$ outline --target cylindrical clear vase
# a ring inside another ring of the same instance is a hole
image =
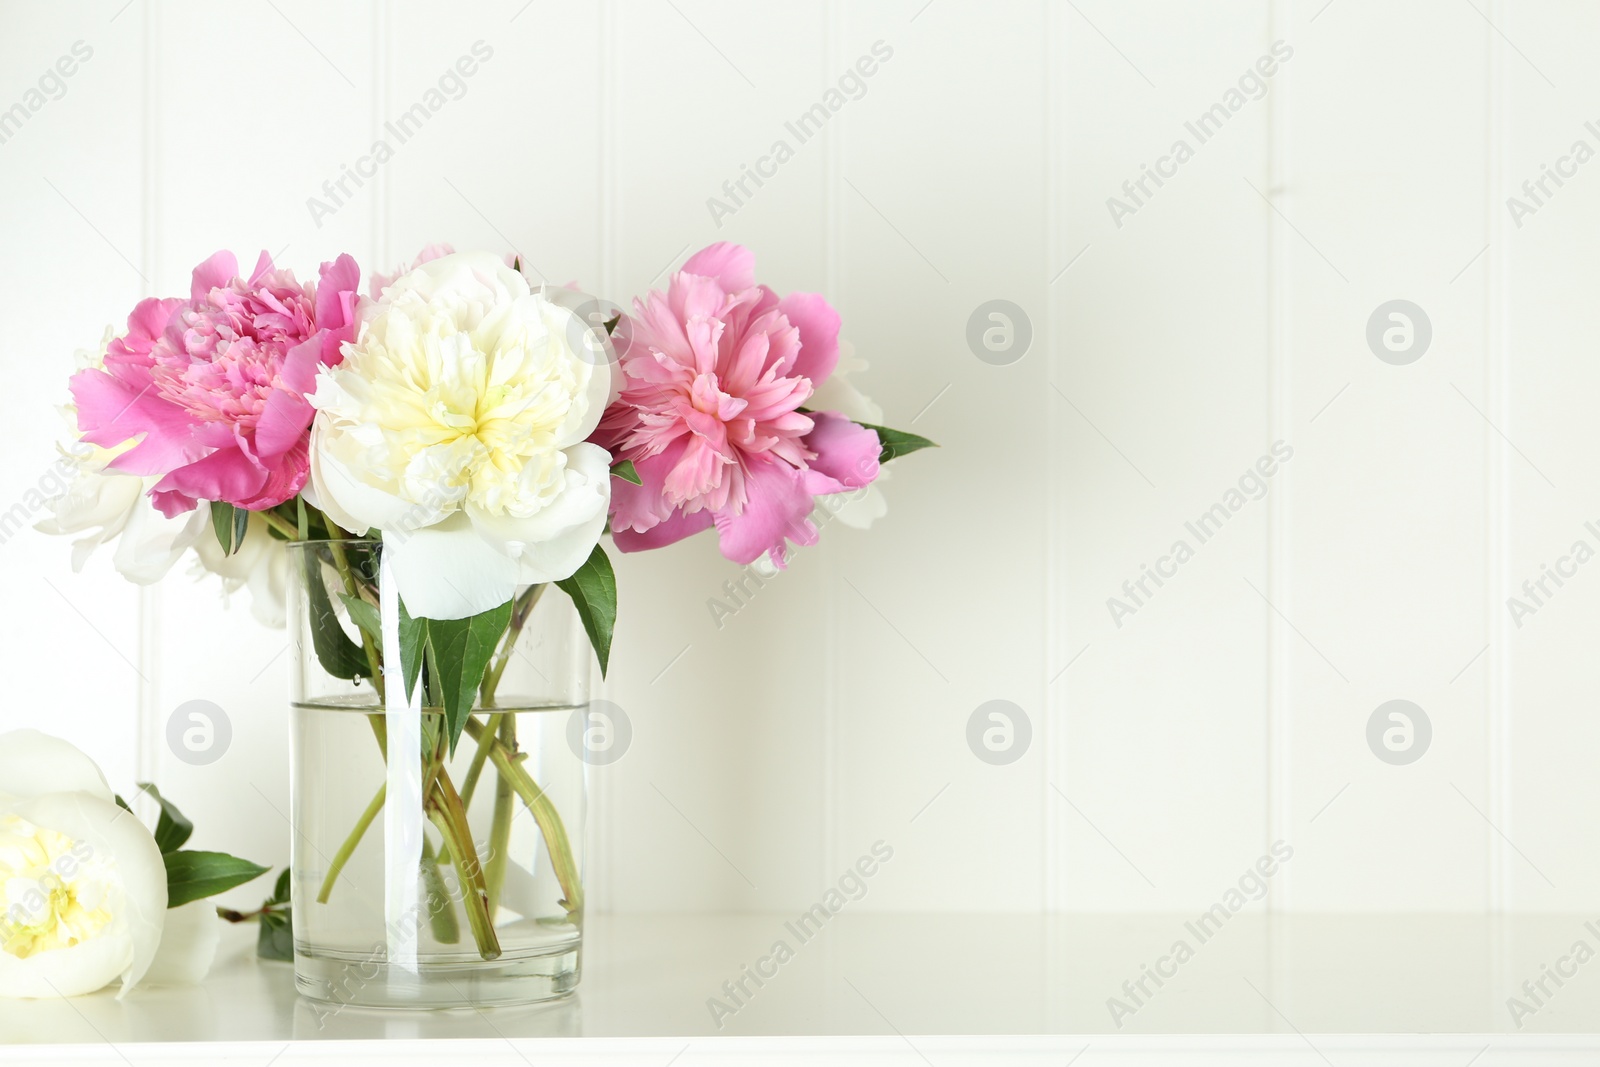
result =
[[[399,683],[401,654],[382,642],[378,540],[294,542],[290,547],[293,922],[296,983],[301,994],[327,1005],[414,1008],[524,1004],[568,995],[577,985],[581,968],[585,763],[568,743],[572,717],[586,714],[592,655],[571,600],[553,585],[521,588],[512,602],[511,621],[482,674],[474,706],[451,753],[443,709],[429,705],[430,675],[448,676],[452,665],[423,661],[422,855],[414,876],[416,912],[392,933],[386,920],[385,818],[388,742],[384,715],[385,653],[391,665],[387,684]]]

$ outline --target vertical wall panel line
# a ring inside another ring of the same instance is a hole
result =
[[[1484,434],[1489,449],[1486,551],[1488,555],[1486,608],[1490,643],[1486,727],[1486,785],[1490,817],[1501,832],[1514,839],[1511,787],[1512,747],[1511,700],[1512,673],[1510,620],[1496,601],[1496,591],[1510,586],[1510,488],[1512,419],[1509,390],[1506,234],[1504,213],[1495,208],[1503,201],[1509,89],[1506,52],[1498,33],[1488,38],[1488,91],[1486,99],[1488,176],[1486,204],[1489,249],[1486,283],[1486,406],[1503,435]],[[1489,883],[1486,896],[1490,912],[1503,913],[1513,909],[1514,893],[1511,851],[1499,834],[1490,832],[1487,874]],[[1490,3],[1490,22],[1499,26],[1507,5]]]
[[[392,62],[392,32],[389,8],[378,0],[372,0],[372,125],[374,142],[383,139],[385,118],[388,108],[390,74]],[[372,270],[389,270],[392,265],[390,258],[390,185],[387,167],[380,167],[373,183],[371,210]]]
[[[614,42],[618,40],[616,0],[601,0],[596,37],[599,109],[597,139],[597,253],[600,294],[618,293],[618,256],[617,131],[618,65],[613,54]],[[616,897],[614,888],[615,862],[614,774],[593,772],[593,768],[585,768],[588,789],[589,841],[593,852],[586,863],[596,912],[607,913],[614,911]],[[600,694],[609,698],[608,683],[602,680]]]
[[[1040,660],[1046,671],[1043,713],[1040,717],[1041,771],[1042,835],[1041,910],[1046,913],[1063,909],[1062,846],[1059,806],[1052,781],[1070,794],[1070,784],[1064,780],[1064,755],[1059,751],[1058,738],[1064,739],[1069,680],[1065,674],[1051,687],[1049,680],[1058,658],[1067,654],[1066,600],[1060,587],[1068,579],[1064,535],[1063,447],[1058,416],[1046,417],[1046,453],[1047,457],[1045,555],[1043,562],[1045,602],[1044,648]],[[1058,71],[1065,70],[1065,53],[1061,39],[1063,22],[1057,5],[1046,0],[1040,7],[1043,24],[1043,193],[1045,298],[1041,323],[1048,381],[1059,381],[1055,297],[1048,281],[1062,258],[1061,214],[1058,199],[1065,195],[1059,165]]]
[[[158,83],[159,9],[156,3],[142,4],[141,79],[142,94],[141,109],[141,269],[146,279],[143,296],[152,296],[161,279],[157,237],[161,231],[159,206],[160,166],[159,88]],[[157,585],[139,587],[137,614],[137,658],[141,677],[136,683],[136,727],[134,764],[139,781],[156,781],[159,758],[158,738],[162,736],[159,675],[162,658],[159,645],[161,594]]]
[[[820,852],[822,886],[838,877],[838,735],[841,698],[840,657],[842,614],[839,596],[826,597],[827,625],[824,671],[824,690],[821,847]],[[826,127],[823,143],[824,171],[822,190],[824,221],[824,290],[835,303],[841,299],[840,200],[843,132],[840,124],[850,122],[848,115]],[[839,65],[842,29],[841,0],[827,0],[824,12],[824,39],[822,51],[822,82],[827,85]],[[825,557],[824,589],[839,588],[839,570],[834,553]]]
[[[1284,622],[1274,613],[1267,617],[1265,669],[1266,729],[1264,760],[1264,853],[1278,840],[1293,842],[1293,692],[1291,646]],[[1269,217],[1265,264],[1268,361],[1266,398],[1269,445],[1277,440],[1294,441],[1292,298],[1290,260],[1292,235],[1275,211]],[[1294,470],[1285,466],[1268,500],[1266,541],[1267,597],[1291,618],[1293,590],[1291,540]],[[1292,908],[1294,868],[1287,863],[1269,883],[1266,906],[1267,934],[1263,948],[1273,1003],[1294,1014],[1293,960],[1284,931],[1284,914]],[[1269,195],[1283,202],[1287,215],[1292,184],[1293,66],[1283,66],[1268,102],[1264,171]],[[1294,34],[1293,10],[1287,0],[1271,0],[1265,17],[1266,45]]]
[[[1292,643],[1285,623],[1275,613],[1267,615],[1266,697],[1267,701],[1265,846],[1293,837],[1292,738]],[[1293,441],[1293,417],[1290,263],[1292,233],[1275,212],[1269,215],[1267,258],[1268,358],[1267,406],[1270,441]],[[1286,617],[1294,617],[1291,555],[1290,551],[1294,471],[1286,466],[1270,497],[1267,518],[1267,596]],[[1291,144],[1294,67],[1284,65],[1269,99],[1265,175],[1268,191],[1291,218]],[[1270,883],[1267,904],[1268,912],[1283,912],[1292,908],[1293,868],[1287,864]],[[1267,45],[1291,31],[1290,11],[1284,0],[1274,0],[1266,14]]]

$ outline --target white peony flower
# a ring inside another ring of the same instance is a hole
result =
[[[162,940],[167,901],[166,869],[152,834],[138,819],[117,805],[100,770],[85,754],[68,743],[31,729],[0,734],[0,958],[0,996],[34,998],[79,995],[96,991],[121,976],[123,996],[146,974]]]
[[[319,410],[313,426],[309,498],[339,525],[357,533],[380,528],[403,602],[412,615],[437,619],[461,618],[492,609],[509,599],[518,585],[566,579],[586,561],[602,533],[609,503],[609,453],[585,441],[600,420],[612,384],[609,364],[579,356],[589,328],[569,309],[531,288],[524,277],[490,253],[459,253],[428,261],[386,287],[382,300],[364,309],[358,340],[345,346],[342,364],[321,370],[312,402]]]
[[[817,411],[835,411],[856,422],[883,425],[884,410],[851,384],[849,378],[868,369],[868,363],[855,357],[854,348],[847,342],[841,342],[839,361],[833,373],[817,387],[807,402],[807,407]],[[887,513],[887,500],[878,485],[889,477],[889,465],[883,465],[874,481],[861,488],[818,497],[815,503],[849,527],[865,530]]]
[[[225,596],[245,586],[250,591],[252,615],[264,626],[281,629],[287,624],[285,603],[288,563],[286,544],[272,536],[268,522],[258,514],[250,513],[246,537],[233,555],[226,555],[214,534],[209,530],[194,543],[200,570],[221,577]]]
[[[155,508],[146,495],[157,480],[107,469],[106,465],[119,452],[81,443],[62,449],[60,465],[71,479],[65,490],[45,503],[52,516],[34,524],[39,531],[54,535],[87,534],[73,542],[72,568],[79,572],[97,547],[115,539],[113,565],[127,579],[143,586],[161,581],[181,555],[208,530],[207,516],[199,510],[170,519]]]

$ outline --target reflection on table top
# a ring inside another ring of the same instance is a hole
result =
[[[318,1007],[295,996],[290,966],[255,960],[252,929],[228,929],[211,976],[201,987],[141,988],[119,1003],[110,991],[70,1001],[0,1002],[0,1042],[133,1046],[143,1042],[275,1042],[355,1039],[660,1038],[688,1043],[708,1037],[817,1036],[1032,1035],[1114,1041],[1132,1035],[1276,1035],[1303,1043],[1302,1035],[1600,1035],[1600,924],[1581,916],[1237,916],[1206,926],[1194,916],[1149,915],[995,916],[844,913],[806,936],[789,915],[600,916],[590,921],[583,983],[576,997],[535,1008],[408,1013]],[[1575,1036],[1582,1047],[1600,1047],[1590,1036]]]

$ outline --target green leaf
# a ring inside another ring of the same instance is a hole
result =
[[[283,910],[263,913],[259,919],[257,954],[260,959],[289,962],[294,961],[294,950],[291,908]]]
[[[607,670],[617,610],[617,589],[614,571],[602,547],[597,544],[588,560],[570,577],[556,583],[573,600],[598,659],[603,678]]]
[[[288,903],[291,899],[291,869],[286,867],[276,881],[272,895],[265,903],[268,906]]]
[[[342,593],[338,595],[345,606],[353,622],[364,631],[376,642],[382,642],[381,622],[379,610],[363,599]]]
[[[193,823],[182,814],[180,810],[160,793],[156,786],[150,783],[139,783],[139,788],[156,799],[160,807],[158,822],[154,835],[158,847],[163,854],[177,850],[189,839],[193,831]]]
[[[432,655],[431,662],[440,687],[443,709],[449,732],[449,750],[453,752],[473,707],[480,684],[497,647],[509,627],[513,603],[509,600],[496,608],[464,619],[448,620],[427,620],[428,644]]]
[[[276,881],[272,894],[263,904],[259,917],[257,956],[263,959],[293,962],[293,948],[292,909],[288,905],[291,899],[291,869],[285,867]]]
[[[223,892],[252,880],[271,869],[224,853],[200,851],[173,851],[163,855],[167,876],[169,909]]]
[[[321,563],[314,552],[303,552],[306,572],[304,585],[307,593],[309,621],[315,652],[324,670],[334,677],[349,680],[370,675],[370,667],[360,646],[351,641],[339,623],[322,576]]]
[[[412,618],[401,599],[399,606],[399,634],[402,669],[406,697],[414,693],[425,656],[428,637],[428,620],[424,618]]]
[[[879,462],[883,463],[926,448],[939,446],[934,442],[922,436],[865,423],[859,423],[862,427],[873,431],[878,435],[880,442]]]
[[[631,460],[624,460],[610,467],[611,475],[635,485],[643,485],[642,479]]]
[[[249,512],[226,502],[210,502],[213,529],[225,555],[232,555],[239,549],[244,539],[248,525]]]
[[[118,794],[114,794],[114,800],[117,805],[125,811],[132,812],[131,806]]]

